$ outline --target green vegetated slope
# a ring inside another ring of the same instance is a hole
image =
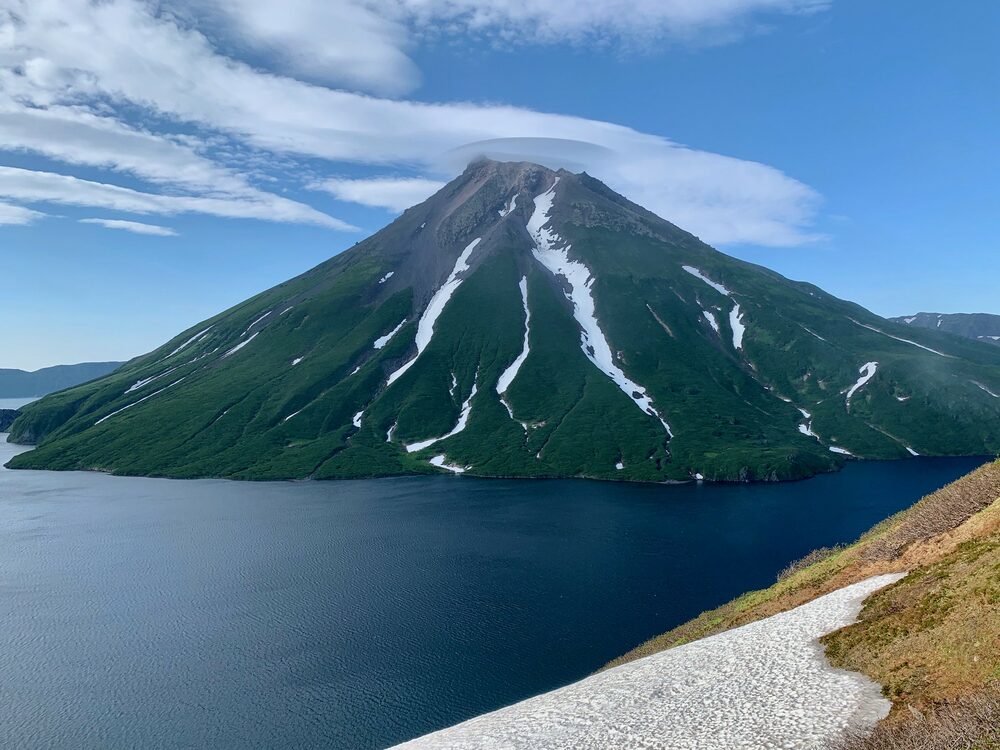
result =
[[[935,331],[911,330],[801,283],[719,253],[696,238],[624,199],[590,176],[552,172],[539,166],[483,161],[372,237],[320,266],[194,327],[108,376],[29,405],[13,427],[12,440],[39,445],[11,462],[14,468],[97,469],[124,474],[261,479],[363,477],[451,470],[486,476],[575,476],[642,481],[789,479],[835,469],[851,456],[873,458],[990,453],[1000,445],[1000,349]],[[517,361],[516,374],[502,398],[496,384]],[[523,355],[526,320],[522,284],[530,313],[527,356]]]

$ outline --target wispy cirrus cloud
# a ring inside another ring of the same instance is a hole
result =
[[[541,0],[420,0],[334,1],[323,7],[300,0],[281,6],[290,17],[275,25],[274,12],[257,0],[234,0],[209,6],[227,9],[207,15],[178,0],[154,6],[139,0],[0,0],[0,133],[13,146],[71,164],[93,165],[138,177],[163,189],[145,192],[101,182],[87,181],[48,172],[0,174],[0,194],[9,200],[69,203],[143,213],[200,212],[220,216],[299,222],[346,230],[350,226],[309,206],[262,189],[227,161],[227,149],[212,147],[213,139],[264,155],[306,158],[336,174],[346,164],[375,166],[384,177],[355,180],[328,178],[325,189],[341,199],[398,210],[403,201],[460,170],[462,154],[502,155],[507,150],[544,163],[587,169],[626,195],[712,242],[794,245],[809,241],[819,198],[812,189],[770,166],[689,148],[668,139],[611,123],[508,106],[470,103],[430,103],[384,98],[329,87],[339,52],[327,61],[307,53],[322,31],[313,14],[351,7],[386,16],[394,26],[379,39],[390,48],[403,49],[402,29],[418,30],[430,18],[446,19],[457,30],[558,26],[566,6]],[[810,0],[637,0],[633,16],[663,27],[663,34],[735,23],[765,13],[805,12],[826,6]],[[569,33],[587,33],[608,22],[619,2],[581,1]],[[357,53],[356,86],[375,86],[401,64],[399,57],[366,61]],[[239,59],[242,50],[271,49],[274,73]],[[398,165],[421,177],[384,179],[385,172]],[[575,144],[567,161],[558,144]],[[303,53],[299,60],[284,57],[293,47]]]
[[[225,218],[236,218],[303,223],[353,232],[353,227],[307,206],[275,196],[268,196],[259,201],[244,200],[240,201],[208,196],[170,195],[143,192],[111,184],[81,179],[73,176],[43,171],[0,166],[0,197],[27,203],[53,203],[72,206],[97,207],[131,213],[171,215],[193,213],[210,215]]]
[[[44,214],[21,206],[13,205],[8,203],[0,202],[0,226],[21,226],[30,224],[43,217]]]
[[[177,232],[167,227],[156,225],[126,220],[98,218],[85,218],[79,220],[79,223],[98,225],[109,229],[120,230],[142,235],[169,237],[177,236]]]
[[[738,32],[743,27],[782,15],[813,13],[826,9],[833,0],[576,0],[570,4],[563,0],[376,0],[373,4],[387,12],[400,11],[412,22],[429,26],[447,23],[446,28],[482,31],[499,35],[504,39],[533,43],[586,40],[596,37],[621,41],[663,39],[714,40],[719,31]]]
[[[341,200],[373,207],[384,208],[397,213],[430,197],[446,183],[440,181],[423,178],[391,177],[374,177],[372,178],[330,178],[313,183],[311,187],[331,194]]]

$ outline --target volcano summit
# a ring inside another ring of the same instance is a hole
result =
[[[483,476],[534,477],[573,476],[643,481],[793,479],[835,469],[847,459],[996,453],[1000,443],[1000,349],[945,333],[897,324],[820,290],[718,252],[683,230],[630,202],[587,174],[558,173],[533,164],[483,160],[375,235],[310,271],[203,322],[108,376],[32,403],[14,425],[11,440],[39,445],[10,464],[15,468],[96,469],[123,474],[264,479],[364,477],[447,471]]]

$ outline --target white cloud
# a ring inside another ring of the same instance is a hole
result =
[[[388,177],[377,177],[368,179],[331,178],[312,184],[313,188],[327,192],[341,200],[368,206],[383,208],[396,212],[400,212],[411,206],[421,202],[437,192],[445,183],[439,181],[422,178]]]
[[[42,213],[16,205],[0,202],[0,226],[17,226],[30,224],[44,216]]]
[[[161,226],[131,221],[123,220],[95,218],[79,219],[79,223],[99,225],[109,229],[121,230],[143,235],[147,235],[168,237],[177,236],[177,232],[169,228]]]
[[[380,98],[337,90],[266,72],[219,53],[204,33],[169,16],[157,16],[140,0],[0,0],[0,87],[22,104],[40,107],[59,116],[78,113],[81,102],[113,110],[91,113],[106,118],[117,112],[147,112],[150,122],[165,121],[212,133],[266,154],[303,156],[321,160],[422,169],[429,180],[455,174],[470,154],[515,152],[538,161],[586,169],[627,196],[711,242],[792,245],[807,241],[819,197],[809,188],[769,166],[691,149],[666,139],[609,123],[506,106],[463,103],[433,104]],[[116,202],[144,206],[147,213],[188,210],[335,225],[337,221],[293,201],[250,194],[235,201],[212,195],[194,197],[115,194],[113,185],[83,191]],[[490,5],[463,0],[400,0],[393,5],[402,14],[423,8],[435,17],[450,17],[469,28],[542,19],[555,25],[564,3],[506,0]],[[742,17],[752,12],[805,10],[820,4],[793,0],[664,0],[638,0],[637,11],[665,23],[698,25]],[[116,167],[170,180],[170,144],[146,142],[140,133],[132,133],[128,160],[121,156]],[[580,29],[609,20],[605,7],[620,9],[620,3],[580,2]],[[192,151],[183,160],[196,182],[206,167]],[[364,184],[339,185],[344,196],[363,197]],[[235,179],[232,173],[218,166],[206,181]],[[100,153],[91,135],[80,151]],[[151,164],[148,154],[158,148],[165,151]],[[85,156],[65,154],[83,164]],[[63,202],[72,198],[60,187]],[[389,7],[380,0],[369,7]]]
[[[390,8],[353,0],[215,0],[207,1],[175,0],[189,12],[206,18],[209,26],[230,42],[266,54],[281,72],[325,84],[338,84],[384,94],[399,94],[411,90],[421,77],[415,65],[405,52],[408,42],[408,31],[401,23],[389,17]]]
[[[55,173],[0,166],[0,197],[31,203],[42,202],[79,206],[98,207],[131,213],[172,215],[186,213],[200,213],[226,218],[244,218],[303,223],[343,230],[353,230],[353,227],[304,205],[272,196],[261,202],[247,200],[239,201],[211,197],[155,194]]]
[[[810,13],[827,8],[832,0],[572,0],[340,0],[191,0],[162,0],[166,7],[194,19],[194,25],[206,27],[230,47],[243,47],[266,56],[278,71],[312,81],[386,94],[401,94],[413,88],[421,77],[407,53],[414,40],[475,35],[492,44],[609,41],[646,44],[666,39],[695,42],[734,38],[746,27],[759,28],[761,20],[780,15]]]

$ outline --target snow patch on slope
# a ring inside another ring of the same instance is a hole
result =
[[[595,303],[591,290],[594,278],[585,263],[569,259],[570,245],[566,244],[559,235],[547,227],[559,179],[557,177],[552,186],[545,192],[535,198],[533,212],[527,223],[527,230],[533,241],[533,254],[537,261],[552,273],[565,279],[570,290],[566,296],[573,303],[574,316],[581,327],[581,347],[588,359],[611,379],[643,411],[659,420],[671,438],[673,434],[667,422],[652,405],[652,400],[643,387],[627,378],[623,371],[616,365],[608,342],[596,318]]]
[[[914,341],[896,336],[892,335],[870,325],[865,324],[851,318],[849,319],[857,325],[890,338],[919,348],[943,357],[950,358],[954,358],[953,356],[939,351]]]
[[[373,344],[374,349],[379,350],[385,347],[388,343],[399,331],[406,323],[405,317],[394,329],[387,334],[376,339]]]
[[[432,339],[435,324],[451,297],[461,284],[463,280],[458,275],[469,269],[468,260],[481,238],[476,238],[465,248],[456,261],[455,265],[447,280],[434,294],[419,321],[416,336],[417,354],[388,377],[387,386],[395,382],[415,363]]]
[[[1000,398],[1000,394],[994,392],[989,388],[983,384],[977,381],[973,381],[975,385],[985,392],[991,396],[995,398]]]
[[[838,446],[829,446],[829,451],[839,454],[849,456],[854,456],[854,454],[847,450]]]
[[[798,430],[804,435],[815,439],[819,442],[819,437],[812,429],[812,416],[810,412],[805,409],[798,407],[801,414],[802,414],[806,421],[798,425]]]
[[[834,744],[846,729],[868,731],[889,712],[890,703],[883,697],[879,686],[864,676],[830,667],[817,639],[855,621],[866,597],[901,578],[902,573],[871,578],[828,594],[796,609],[598,673],[581,681],[398,746],[396,750],[498,750],[505,748],[604,750],[608,748],[668,748],[672,750],[734,750],[738,748],[816,748]]]
[[[99,425],[112,417],[117,415],[142,403],[160,394],[182,382],[186,378],[182,377],[169,385],[115,411],[96,421],[95,426]]]
[[[513,413],[512,408],[506,400],[504,395],[514,381],[521,367],[529,354],[530,312],[528,304],[527,278],[523,276],[519,284],[525,316],[525,328],[522,351],[511,364],[501,375],[496,386],[496,391],[500,396],[503,404],[513,419]]]
[[[188,347],[188,346],[197,342],[211,331],[214,326],[210,326],[196,334],[184,342],[169,354],[168,353],[167,358],[171,357]]]
[[[269,311],[252,322],[248,327],[241,335],[241,337],[246,335],[260,322],[272,314],[273,311]]]
[[[436,467],[444,469],[456,474],[463,474],[468,469],[456,465],[448,464],[446,461],[446,457],[444,454],[432,457],[429,461],[430,464]]]
[[[355,428],[360,428],[362,423],[362,418],[364,413],[364,409],[355,414],[352,420],[352,423]]]
[[[720,333],[720,327],[717,319],[714,313],[707,310],[703,310],[703,315],[717,335]]]
[[[419,451],[462,432],[466,428],[471,411],[472,405],[472,401],[477,392],[477,384],[474,383],[468,398],[464,401],[458,421],[456,425],[450,432],[445,435],[411,444],[405,445],[407,452],[411,453]]]
[[[740,350],[743,346],[743,339],[746,331],[746,327],[743,322],[743,317],[740,309],[740,305],[736,304],[730,313],[729,319],[733,334],[733,344],[735,349]]]
[[[224,354],[220,359],[225,359],[233,355],[242,349],[254,340],[260,333],[259,331],[251,335],[249,338],[233,347]]]
[[[683,270],[699,279],[711,287],[727,297],[731,297],[731,291],[726,287],[723,284],[715,282],[698,269],[691,266],[686,265],[682,266]]]
[[[826,343],[830,343],[825,338],[816,333],[806,326],[802,326],[803,329],[816,338]]]
[[[861,376],[847,392],[846,397],[846,406],[850,406],[851,399],[856,392],[867,384],[876,374],[878,366],[878,362],[867,362],[858,369]]]
[[[390,271],[383,276],[379,281],[378,284],[381,285],[385,283],[394,275],[394,271]]]
[[[171,373],[177,370],[179,367],[173,367],[159,374],[142,379],[133,384],[130,388],[126,390],[124,395],[126,395],[142,388],[150,383]]]
[[[510,200],[506,207],[498,211],[500,217],[505,217],[514,211],[516,207],[517,197],[516,193]]]
[[[743,346],[743,341],[746,330],[739,304],[735,304],[729,315],[730,326],[733,332],[733,344],[735,349],[740,350]],[[717,291],[726,296],[732,298],[732,292],[722,284],[714,281],[697,268],[691,266],[683,265],[683,270],[699,279]],[[717,333],[719,329],[713,315],[710,321]],[[708,317],[708,313],[704,314]]]

